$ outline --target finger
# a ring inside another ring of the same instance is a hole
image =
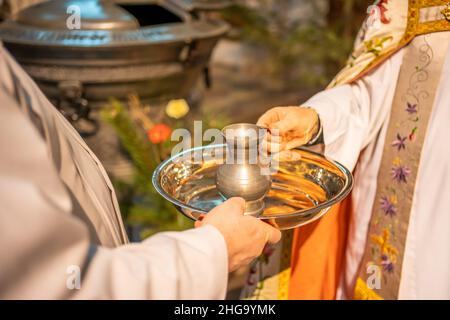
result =
[[[288,133],[289,131],[297,129],[296,127],[297,125],[295,121],[290,117],[284,117],[279,120],[280,121],[273,122],[270,124],[268,128],[272,135],[273,134],[284,135]]]
[[[243,213],[245,209],[245,205],[246,203],[244,198],[240,197],[234,197],[229,199],[225,202],[231,207],[237,207],[237,209]]]
[[[268,224],[264,223],[266,229],[267,235],[267,242],[270,244],[274,244],[280,241],[281,237],[281,231],[273,227]]]
[[[197,228],[198,228],[202,226],[203,224],[203,222],[199,220],[197,220],[196,222],[195,220],[194,227]]]
[[[271,153],[275,154],[284,150],[285,148],[285,143],[267,142],[269,141],[265,140],[261,143],[263,144],[262,146],[263,150],[266,150]]]
[[[212,213],[219,210],[228,212],[228,213],[232,214],[236,214],[243,215],[245,210],[245,201],[243,198],[239,197],[234,197],[227,200],[218,206],[214,208],[211,212]]]
[[[277,132],[275,133],[269,133],[264,136],[264,140],[268,142],[280,143],[282,141],[283,137]]]
[[[298,152],[297,152],[290,150],[286,150],[282,151],[273,155],[273,161],[285,162],[292,161],[299,161],[301,158],[301,154]]]
[[[266,112],[258,119],[257,124],[259,126],[267,128],[271,125],[269,124],[276,122],[280,120],[279,115],[279,111],[278,113],[279,107],[276,107],[271,109]]]
[[[291,140],[285,144],[285,149],[288,150],[296,148],[304,145],[308,142],[306,137],[299,137],[301,138],[296,138]]]

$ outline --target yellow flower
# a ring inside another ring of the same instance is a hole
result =
[[[395,205],[398,203],[398,200],[396,195],[391,195],[390,198],[391,203]]]
[[[393,37],[389,36],[390,37],[375,38],[365,41],[364,40],[364,45],[367,52],[373,53],[374,55],[378,56],[383,48],[385,42],[393,39]]]
[[[400,166],[402,162],[401,159],[397,156],[393,161],[393,165],[396,166]]]
[[[167,105],[165,110],[167,115],[172,118],[177,119],[179,119],[185,116],[189,111],[189,107],[185,99],[175,99],[170,101]]]
[[[384,228],[383,231],[382,235],[371,235],[371,238],[372,242],[379,246],[381,253],[386,254],[390,256],[391,261],[396,261],[396,257],[398,254],[398,250],[393,246],[389,243],[390,237],[390,231],[386,228]]]

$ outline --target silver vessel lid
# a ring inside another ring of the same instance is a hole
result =
[[[124,2],[117,0],[52,0],[35,5],[23,10],[12,20],[7,20],[0,24],[0,37],[5,44],[14,44],[49,47],[73,47],[96,49],[106,47],[141,46],[166,43],[175,43],[180,42],[187,43],[194,40],[221,36],[228,31],[228,25],[220,20],[184,20],[180,16],[180,22],[174,22],[141,26],[135,16],[120,5],[130,4],[129,0]],[[157,0],[151,1],[147,0],[142,4],[160,6],[171,12],[176,16],[184,15],[180,9],[170,5],[169,0]],[[70,6],[78,6],[80,10],[80,28],[69,28],[67,24],[70,13]]]
[[[184,10],[189,11],[200,11],[219,10],[231,5],[233,1],[227,0],[168,0],[168,2],[170,2],[180,7]]]
[[[56,30],[68,30],[67,21],[72,14],[80,14],[80,30],[131,30],[139,28],[139,24],[135,17],[123,9],[112,2],[96,0],[62,0],[60,1],[47,1],[30,7],[22,11],[17,15],[16,22],[20,24],[38,28]]]

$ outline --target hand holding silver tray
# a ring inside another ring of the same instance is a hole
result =
[[[255,167],[249,166],[245,167],[246,163],[240,162],[240,167],[224,169],[227,164],[227,155],[229,156],[230,146],[226,144],[221,144],[194,148],[180,153],[161,163],[155,171],[153,177],[153,183],[157,191],[165,198],[176,206],[179,211],[189,218],[196,220],[203,214],[207,214],[210,210],[224,201],[227,196],[242,196],[250,205],[247,213],[254,215],[261,219],[282,230],[298,227],[318,219],[324,215],[332,205],[337,203],[346,197],[352,189],[353,181],[351,173],[344,166],[317,153],[304,149],[299,149],[284,151],[279,157],[277,170],[270,175],[270,181],[255,173]],[[235,181],[234,187],[230,182],[226,187],[235,189],[225,193],[218,172],[223,172],[230,179],[226,182]],[[232,125],[233,128],[247,128],[254,125],[240,125]],[[248,146],[249,138],[240,141]],[[236,174],[241,175],[240,179]]]

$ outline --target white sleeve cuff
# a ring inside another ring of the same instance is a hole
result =
[[[181,232],[172,232],[164,233],[163,235],[178,239],[180,256],[187,255],[185,259],[192,263],[190,274],[190,286],[192,286],[189,296],[184,297],[184,299],[224,299],[227,291],[228,273],[228,254],[225,239],[218,229],[210,225],[206,225],[202,227]]]
[[[361,149],[362,141],[367,130],[367,124],[357,110],[356,101],[353,96],[352,89],[349,85],[344,85],[321,92],[315,95],[302,105],[313,108],[318,114],[320,118],[323,130],[323,135],[325,147],[325,155],[330,158],[338,161],[351,170],[354,168]]]

